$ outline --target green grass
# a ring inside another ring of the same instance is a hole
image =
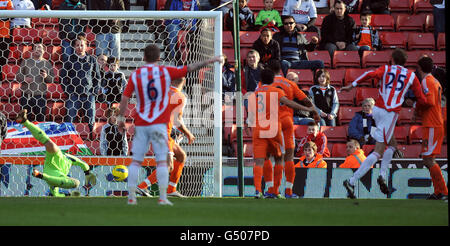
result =
[[[84,225],[103,226],[109,226],[113,225],[124,226],[134,225],[143,226],[165,225],[170,226],[304,226],[308,225],[321,226],[448,226],[448,203],[441,201],[418,200],[414,199],[407,200],[385,199],[381,200],[369,199],[352,200],[348,199],[303,199],[279,200],[267,199],[259,200],[251,198],[196,198],[182,199],[172,198],[173,207],[158,206],[156,198],[148,198],[138,197],[138,206],[130,206],[126,204],[126,198],[110,197],[101,198],[93,197],[65,198],[43,197],[1,197],[0,202],[0,225],[19,226],[80,226]]]

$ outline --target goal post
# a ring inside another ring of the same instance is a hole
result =
[[[97,84],[94,83],[96,75],[92,75],[92,82],[83,88],[66,85],[82,79],[76,77],[75,62],[69,57],[77,52],[73,46],[75,36],[61,38],[60,32],[65,31],[66,24],[69,30],[80,28],[87,41],[86,53],[96,59],[102,54],[119,60],[119,71],[124,75],[126,82],[134,70],[145,64],[143,60],[143,50],[149,43],[157,44],[161,51],[161,65],[180,66],[222,55],[222,11],[63,11],[59,10],[37,11],[10,10],[0,12],[3,18],[31,18],[32,27],[12,30],[8,53],[0,49],[0,55],[8,56],[8,64],[2,66],[2,78],[0,110],[8,119],[9,129],[7,137],[2,145],[0,157],[0,196],[23,196],[22,189],[29,178],[29,165],[42,170],[43,159],[37,148],[37,141],[24,140],[25,129],[12,121],[23,106],[37,106],[29,99],[34,97],[37,91],[45,103],[43,117],[38,119],[39,112],[32,112],[35,123],[49,134],[56,134],[50,138],[56,139],[68,147],[64,151],[76,151],[103,178],[92,190],[89,195],[99,196],[117,194],[115,191],[126,190],[126,182],[114,182],[114,189],[109,189],[108,176],[114,164],[127,164],[131,158],[130,153],[134,131],[134,121],[132,116],[136,100],[135,96],[131,99],[126,118],[128,149],[127,155],[106,157],[100,153],[101,130],[108,120],[105,114],[109,107],[118,106],[118,102],[109,100],[107,96],[115,87],[106,81],[121,81],[111,69],[111,64],[99,65],[97,59],[93,74],[99,73]],[[184,91],[187,101],[183,114],[185,124],[197,138],[190,146],[185,137],[179,144],[188,155],[178,187],[183,194],[189,196],[222,197],[222,67],[218,62],[188,74]],[[44,48],[44,58],[50,62],[51,69],[46,73],[51,79],[33,89],[23,85],[34,82],[25,75],[21,67],[34,66],[23,61],[34,58],[34,45],[38,41],[42,41]],[[111,24],[115,20],[126,26],[128,31],[120,33],[119,53],[115,53],[103,45],[96,30]],[[68,104],[74,95],[83,97],[90,86],[94,101],[88,99],[92,106],[80,106],[75,112],[69,109]],[[138,183],[143,181],[154,168],[154,162],[146,161],[141,170]],[[62,129],[68,130],[66,139],[54,132]],[[79,167],[72,167],[69,175],[79,176]],[[39,196],[45,195],[43,188],[39,191],[30,191],[27,193]],[[153,159],[151,147],[145,159]],[[181,27],[175,31],[170,26],[175,23]],[[26,151],[27,146],[32,146],[29,154],[17,150]],[[120,97],[124,86],[118,85]],[[70,20],[63,25],[61,20]],[[72,50],[67,54],[69,44]],[[112,72],[111,78],[105,75]],[[78,151],[85,147],[87,151]],[[92,108],[93,116],[89,113]]]

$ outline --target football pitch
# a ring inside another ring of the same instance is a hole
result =
[[[396,199],[360,199],[356,200],[344,199],[265,199],[243,198],[172,198],[173,207],[157,205],[157,198],[138,197],[138,205],[132,206],[126,204],[126,197],[71,197],[65,198],[43,197],[1,197],[0,202],[0,226],[448,226],[448,203],[441,201],[436,201],[417,199],[400,200]]]

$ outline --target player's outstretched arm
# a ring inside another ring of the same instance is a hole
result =
[[[198,70],[203,67],[207,65],[212,63],[217,62],[223,63],[223,56],[217,56],[210,59],[203,61],[194,63],[187,65],[187,72],[190,72]]]
[[[288,99],[287,97],[283,97],[280,99],[280,103],[282,103],[294,109],[299,110],[310,111],[314,111],[314,107],[309,107],[301,105],[293,101]]]
[[[74,156],[69,154],[65,154],[65,155],[68,159],[72,161],[72,165],[74,165],[78,166],[84,171],[85,177],[85,183],[86,185],[89,184],[93,186],[96,184],[96,178],[95,174],[90,171],[90,168],[88,164],[82,160]]]

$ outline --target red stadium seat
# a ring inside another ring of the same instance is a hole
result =
[[[374,29],[378,30],[389,31],[394,31],[394,26],[395,22],[393,17],[391,15],[385,14],[374,14],[373,16],[372,14],[371,25],[372,25]]]
[[[14,28],[13,31],[13,42],[17,44],[24,43],[33,43],[39,41],[40,38],[38,29],[30,28]]]
[[[360,57],[358,51],[338,51],[338,50],[334,52],[332,61],[333,65],[333,68],[346,67],[360,67]]]
[[[317,17],[315,24],[315,27],[316,25],[319,29],[320,28],[323,22],[323,19],[328,15],[326,14],[318,14]]]
[[[439,51],[445,50],[446,48],[445,33],[439,33],[438,36],[437,41],[437,45],[436,49]]]
[[[233,48],[223,48],[222,50],[224,55],[226,56],[227,60],[230,64],[234,64],[235,63],[235,59],[234,50]]]
[[[415,122],[413,118],[414,118],[414,109],[412,108],[408,108],[402,107],[399,113],[397,122],[399,125],[410,124],[414,124]]]
[[[346,144],[344,143],[334,143],[332,146],[331,153],[331,157],[346,157],[347,155],[346,148]]]
[[[50,60],[51,62],[56,63],[56,62],[61,63],[62,61],[61,57],[62,55],[62,47],[60,46],[48,46],[47,49],[47,53],[49,54]]]
[[[260,34],[260,32],[258,31],[240,31],[240,47],[248,47],[248,48],[252,47],[253,43],[259,38]]]
[[[360,14],[349,14],[350,18],[351,16],[355,22],[355,25],[359,27],[360,25],[361,27]]]
[[[232,48],[233,46],[234,41],[233,40],[233,34],[232,36],[231,31],[223,31],[222,36],[222,46],[228,48]]]
[[[321,60],[323,61],[326,68],[330,68],[331,66],[331,59],[328,51],[324,50],[317,50],[308,52],[307,53],[308,60]]]
[[[424,21],[424,16],[420,15],[399,14],[397,17],[396,26],[396,31],[414,31],[421,32],[423,31]]]
[[[59,22],[58,18],[31,18],[31,23],[33,28],[46,27],[54,27],[58,26]]]
[[[403,152],[404,158],[420,158],[421,151],[422,147],[421,145],[398,145],[397,148],[399,150],[402,152]]]
[[[345,74],[344,81],[344,85],[347,85],[353,82],[354,81],[363,74],[368,71],[373,70],[369,68],[347,68]],[[371,78],[370,80],[360,81],[358,85],[361,86],[367,86],[372,87],[373,85],[373,81]]]
[[[328,69],[327,71],[329,72],[330,76],[330,84],[336,87],[341,87],[343,84],[346,69],[344,68],[340,68],[338,69]]]
[[[327,137],[328,141],[334,143],[339,142],[343,142],[347,141],[347,126],[321,126],[321,132],[323,132]]]
[[[19,65],[22,59],[24,59],[24,54],[32,51],[32,46],[19,44],[20,45],[10,45],[9,49],[10,49],[8,60],[9,63],[14,63]]]
[[[425,18],[425,32],[433,32],[434,30],[434,15],[432,14],[427,14]]]
[[[412,13],[413,9],[414,1],[412,0],[390,0],[389,3],[389,7],[391,12],[405,12]]]
[[[447,159],[448,158],[447,153],[448,150],[446,149],[448,148],[447,144],[445,144],[441,146],[441,150],[440,154],[437,155],[436,158],[443,158]]]
[[[5,80],[11,81],[15,80],[16,75],[20,69],[20,66],[18,65],[10,64],[6,64],[2,66],[2,79]]]
[[[372,88],[362,87],[358,87],[356,91],[355,105],[360,106],[364,99],[368,98],[372,98],[375,100],[377,100],[379,94],[378,89],[379,88]]]
[[[409,33],[408,38],[408,50],[423,49],[435,50],[435,43],[434,34],[432,33]]]
[[[417,66],[417,62],[420,58],[422,55],[430,53],[428,51],[422,50],[414,50],[412,51],[407,51],[407,60],[405,64],[405,67],[412,68],[410,69],[415,69]]]
[[[353,118],[354,117],[356,112],[358,112],[362,110],[361,107],[347,106],[341,106],[338,111],[338,120],[340,125],[344,125],[349,123]]]
[[[433,59],[433,63],[438,66],[445,67],[446,65],[446,52],[444,51],[430,51],[426,53],[429,56]]]
[[[414,4],[413,9],[414,13],[427,12],[432,12],[433,10],[433,6],[431,5],[429,0],[414,0]]]
[[[108,105],[105,103],[96,103],[96,107],[95,116],[97,120],[106,121],[107,119],[106,115],[105,114],[108,108]]]
[[[298,84],[300,84],[302,86],[310,86],[314,85],[314,75],[311,69],[289,69],[288,72],[294,72],[297,74],[298,74],[299,79]]]
[[[295,139],[300,139],[306,136],[307,134],[307,130],[308,126],[306,125],[294,125],[294,131]]]
[[[341,91],[338,93],[337,93],[340,105],[354,106],[355,102],[354,101],[356,93],[356,89],[353,89],[349,91]],[[339,92],[339,88],[335,88],[338,90]]]
[[[53,45],[58,45],[62,42],[61,41],[59,37],[59,32],[58,27],[52,28],[51,27],[49,28],[39,29],[39,36],[42,40],[42,42],[46,45],[50,44]]]
[[[410,126],[408,125],[404,125],[406,126],[396,126],[394,132],[394,136],[398,143],[401,144],[407,144],[408,142],[408,138]]]
[[[64,92],[61,86],[61,84],[57,83],[48,83],[47,86],[47,93],[46,95],[48,100],[54,100],[56,101],[63,100],[67,99],[67,95]]]
[[[411,144],[422,143],[423,135],[423,126],[419,125],[411,125],[409,131],[409,144]]]
[[[401,48],[405,49],[407,44],[407,37],[408,36],[403,33],[399,32],[380,32],[379,35],[382,45],[384,49],[390,49]]]
[[[381,51],[364,51],[361,59],[362,61],[362,66],[363,68],[372,67],[378,67],[384,65],[389,65],[392,51],[388,50],[385,50]]]

